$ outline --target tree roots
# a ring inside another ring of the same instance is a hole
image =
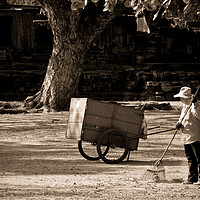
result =
[[[43,106],[43,102],[41,100],[41,91],[37,92],[35,95],[31,96],[28,96],[24,101],[24,106],[28,108],[30,108],[41,109]]]

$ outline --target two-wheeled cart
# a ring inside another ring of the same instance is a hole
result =
[[[139,138],[144,138],[146,137],[144,129],[144,110],[131,107],[123,106],[116,104],[104,102],[86,98],[72,98],[70,104],[69,117],[68,121],[67,128],[66,138],[70,139],[74,139],[78,140],[78,148],[80,152],[83,157],[89,160],[95,160],[102,159],[105,163],[114,164],[119,163],[124,160],[128,154],[128,159],[129,157],[130,151],[137,150],[139,141]]]
[[[78,140],[78,147],[80,152],[82,156],[89,160],[96,160],[101,159],[107,163],[118,163],[125,159],[129,152],[133,150],[137,150],[138,146],[139,137],[135,139],[135,136],[139,136],[144,137],[142,126],[143,121],[144,117],[144,111],[140,109],[136,109],[129,107],[108,103],[86,98],[72,98],[70,103],[69,118],[68,120],[66,137],[72,139]]]

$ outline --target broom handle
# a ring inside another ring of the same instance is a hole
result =
[[[161,163],[161,162],[168,150],[170,146],[176,135],[178,131],[178,129],[176,129],[175,133],[174,133],[172,138],[168,144],[167,148],[165,150],[162,155],[155,163],[156,166],[158,167]]]
[[[160,164],[165,155],[169,148],[176,135],[178,131],[178,130],[177,128],[174,134],[167,147],[158,161],[155,162],[155,165],[158,167]],[[191,101],[184,114],[184,115],[181,120],[180,122],[181,124],[184,119],[190,108],[192,104],[192,102],[196,96],[199,90],[200,86],[200,84],[197,89],[195,94],[191,100]]]

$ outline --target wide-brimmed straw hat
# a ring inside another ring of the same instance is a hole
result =
[[[192,98],[193,95],[191,93],[191,88],[189,87],[182,87],[179,92],[179,93],[173,96],[176,98],[178,97],[183,98]]]

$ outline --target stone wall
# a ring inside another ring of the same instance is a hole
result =
[[[97,49],[101,47],[101,51],[93,52],[92,50],[89,52],[84,71],[80,82],[78,95],[81,96],[107,100],[174,100],[173,95],[179,91],[180,87],[185,86],[190,86],[194,92],[200,83],[200,36],[199,32],[194,32],[183,29],[174,29],[170,28],[164,23],[163,27],[154,27],[153,31],[149,34],[138,32],[135,31],[135,23],[134,18],[129,18],[121,17],[120,20],[114,21],[112,25],[97,39],[95,48]],[[102,41],[102,37],[104,37],[107,33],[107,43],[109,47],[105,45],[102,47],[99,45],[98,40]]]
[[[199,84],[200,76],[200,35],[197,31],[196,33],[186,30],[173,29],[164,26],[161,28],[155,26],[150,34],[136,32],[136,25],[134,16],[120,16],[110,24],[107,28],[93,43],[87,57],[77,93],[77,97],[87,97],[105,100],[173,100],[173,94],[177,93],[181,86],[191,86],[194,92]],[[16,48],[14,54],[8,50],[0,48],[0,100],[24,100],[27,96],[35,94],[40,88],[45,74],[49,58],[51,54],[52,40],[52,34],[45,20],[35,22],[34,31],[34,47],[29,51],[23,51]]]
[[[125,66],[120,66],[121,68],[110,70],[112,69],[104,69],[84,71],[80,84],[79,89],[79,96],[89,97],[98,99],[109,100],[174,100],[173,95],[179,91],[181,86],[188,86],[192,88],[194,93],[197,88],[199,84],[200,77],[199,64],[197,63],[147,63],[141,64],[138,69],[130,69]],[[174,67],[177,67],[177,70],[174,70]]]

